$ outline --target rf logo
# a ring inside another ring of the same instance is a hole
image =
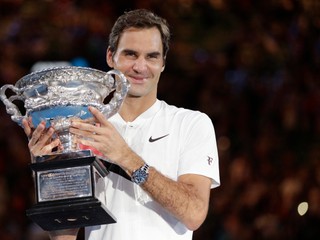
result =
[[[208,157],[207,162],[208,160],[208,165],[211,165],[213,161],[213,158],[209,156],[206,157]]]

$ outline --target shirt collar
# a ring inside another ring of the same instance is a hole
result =
[[[134,121],[130,122],[130,125],[131,124],[138,125],[142,122],[143,122],[148,119],[152,117],[160,110],[161,106],[161,101],[157,99],[156,98],[156,102],[149,108],[144,112],[137,117]],[[125,122],[122,117],[121,117],[119,113],[116,113],[112,118],[125,124],[129,123],[129,122]]]

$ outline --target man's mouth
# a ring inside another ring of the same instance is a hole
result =
[[[141,84],[145,82],[146,80],[146,78],[145,77],[135,76],[130,76],[129,79],[131,83],[136,84]]]

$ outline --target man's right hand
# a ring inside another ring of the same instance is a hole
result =
[[[40,156],[44,155],[51,154],[53,149],[59,147],[61,144],[59,139],[58,138],[53,140],[52,139],[55,130],[54,130],[52,126],[47,129],[46,130],[46,125],[44,121],[42,121],[35,129],[32,125],[30,120],[29,122],[26,118],[22,120],[22,124],[24,128],[25,133],[27,136],[29,140],[28,146],[31,154],[33,157],[36,156]]]

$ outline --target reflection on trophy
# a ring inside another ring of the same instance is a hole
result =
[[[33,172],[36,192],[36,204],[31,208],[27,210],[27,215],[42,228],[47,231],[96,225],[116,223],[112,214],[106,207],[106,201],[104,179],[108,172],[101,161],[101,157],[97,156],[90,150],[83,150],[73,142],[73,136],[69,131],[71,120],[75,118],[91,121],[92,116],[87,106],[94,106],[108,118],[115,114],[119,109],[129,89],[129,83],[123,74],[116,70],[105,72],[90,68],[78,67],[59,67],[32,73],[23,77],[14,85],[8,84],[1,87],[0,92],[0,97],[6,107],[7,113],[11,115],[11,119],[21,125],[22,118],[31,117],[32,123],[35,127],[42,121],[46,121],[46,127],[53,126],[56,131],[54,137],[58,137],[62,144],[62,150],[53,152],[49,155],[37,156],[32,160],[31,167]],[[16,101],[24,102],[25,115],[21,113],[22,109],[15,105]],[[10,89],[12,96],[7,96]],[[110,100],[106,102],[108,95]]]

